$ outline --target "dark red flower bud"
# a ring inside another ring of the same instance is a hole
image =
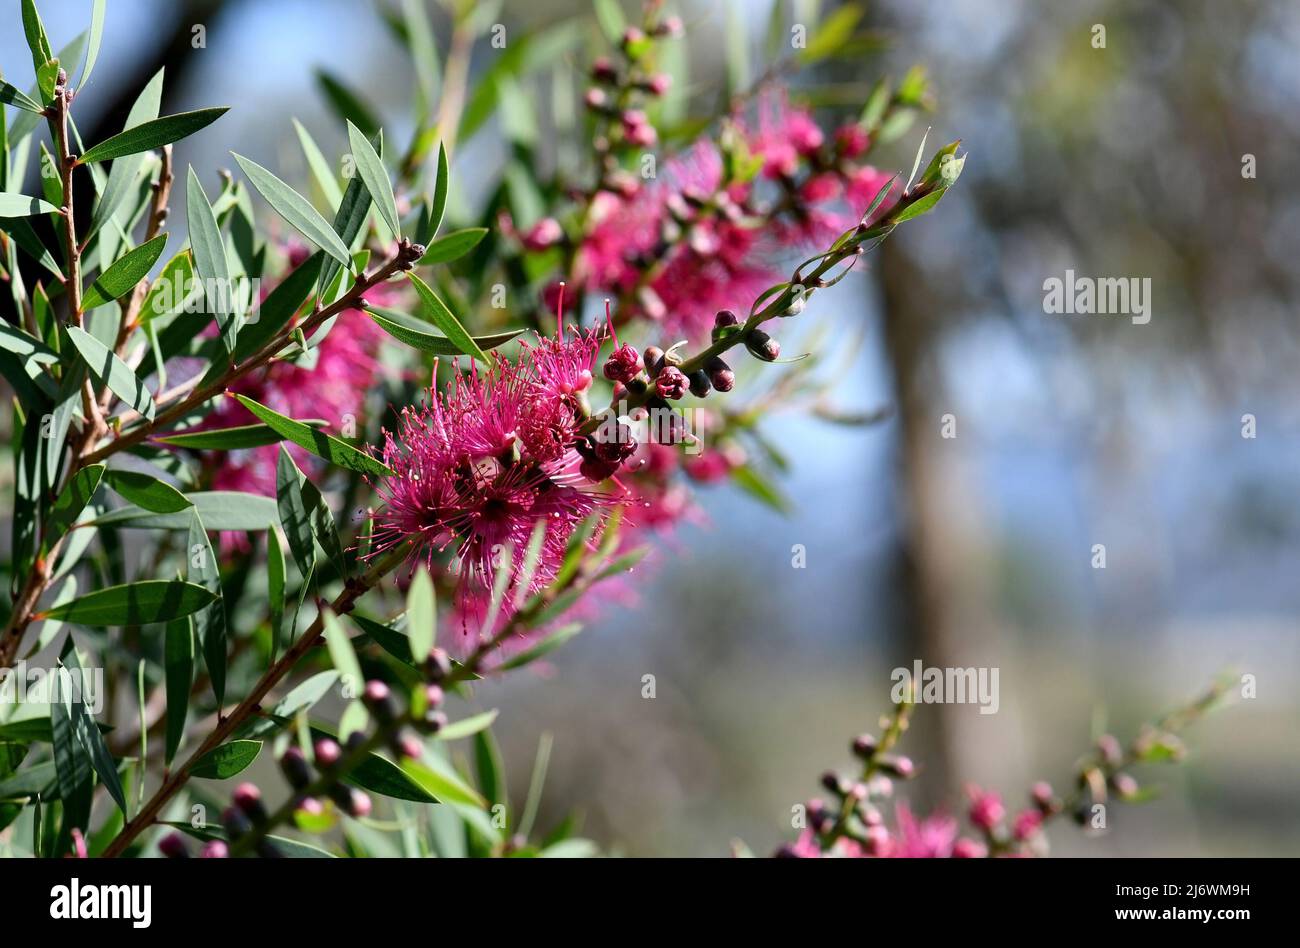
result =
[[[424,663],[425,676],[430,682],[437,683],[443,681],[451,674],[452,668],[451,661],[446,651],[438,646],[431,650]]]
[[[245,782],[238,785],[232,795],[233,804],[238,808],[255,823],[263,821],[266,817],[266,811],[262,802],[260,790],[257,786],[249,782]]]
[[[314,755],[317,768],[328,769],[337,764],[342,754],[342,750],[337,742],[330,738],[321,738],[314,743]]]
[[[774,854],[774,858],[781,859],[795,859],[800,858],[796,848],[791,844],[787,843],[779,847]]]
[[[417,760],[423,755],[423,745],[421,741],[412,735],[408,734],[396,738],[393,743],[393,751],[399,757]]]
[[[874,736],[869,734],[862,734],[855,738],[852,745],[852,750],[855,756],[865,760],[871,757],[875,752],[877,748],[877,742]]]
[[[296,745],[290,745],[280,759],[280,767],[290,785],[295,789],[301,789],[310,783],[312,776],[310,767],[301,749]]]
[[[253,827],[247,816],[238,807],[229,807],[222,813],[222,822],[230,839],[235,840],[252,831]]]
[[[655,383],[656,391],[661,397],[674,400],[682,398],[688,389],[689,383],[685,375],[677,367],[669,365],[663,368],[656,378]]]
[[[229,848],[225,841],[219,840],[211,840],[204,845],[201,851],[200,858],[229,858]]]
[[[635,436],[631,428],[622,422],[617,422],[612,433],[600,429],[593,440],[593,455],[597,460],[616,465],[620,464],[634,453],[637,447]]]
[[[189,854],[185,838],[178,832],[172,832],[163,837],[159,842],[159,850],[166,858],[188,858]]]
[[[663,364],[663,358],[664,354],[663,350],[655,346],[649,346],[644,350],[643,357],[644,364],[651,377],[657,376]]]
[[[425,731],[430,734],[436,734],[440,731],[447,725],[448,721],[447,715],[442,711],[431,711],[425,713],[422,724]]]
[[[594,483],[602,481],[613,475],[617,470],[619,465],[593,457],[583,459],[580,465],[579,472],[585,479]]]
[[[720,329],[732,326],[738,325],[740,321],[737,315],[733,311],[727,310],[721,310],[716,313],[714,327],[716,329]]]
[[[821,778],[821,783],[824,788],[838,796],[844,796],[846,789],[838,774],[832,771],[826,771]]]
[[[624,343],[612,352],[604,364],[603,371],[606,378],[612,381],[626,384],[640,372],[640,356],[636,349],[629,344]]]
[[[659,23],[654,29],[655,35],[669,37],[680,37],[684,32],[683,22],[680,17],[674,15],[666,18]]]
[[[707,396],[711,390],[711,385],[708,373],[703,370],[698,370],[689,375],[690,390],[692,394],[699,398],[703,398]]]
[[[333,800],[345,813],[355,818],[363,818],[369,815],[372,809],[372,802],[369,796],[356,788],[340,785],[335,786],[330,795]]]
[[[654,96],[661,96],[665,94],[671,86],[672,78],[669,74],[660,73],[650,77],[644,84],[643,87],[648,93]]]
[[[613,83],[617,78],[617,71],[609,59],[603,56],[597,58],[593,63],[591,69],[591,74],[593,79],[598,82],[605,83]]]
[[[910,779],[915,773],[915,765],[910,758],[903,756],[883,758],[878,762],[880,769],[884,772],[903,779]]]
[[[425,697],[427,705],[430,709],[437,709],[442,705],[445,699],[445,694],[442,688],[435,684],[431,684],[425,687]]]
[[[562,227],[558,221],[551,217],[544,217],[533,225],[522,237],[522,242],[526,249],[533,251],[543,251],[559,243],[565,237]]]
[[[395,719],[398,713],[397,704],[387,684],[378,680],[372,680],[367,682],[362,695],[363,702],[381,723],[388,723]]]
[[[709,359],[704,369],[708,374],[713,388],[720,392],[726,392],[731,391],[735,383],[735,375],[725,361],[716,356]]]
[[[777,359],[780,354],[780,344],[761,329],[753,329],[745,336],[745,344],[750,353],[760,360],[771,362]]]

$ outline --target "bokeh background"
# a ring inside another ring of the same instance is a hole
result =
[[[1300,853],[1300,399],[1296,248],[1300,243],[1300,7],[1288,0],[1053,2],[1023,0],[900,0],[870,3],[863,25],[882,42],[804,78],[860,103],[877,76],[924,62],[933,78],[937,109],[876,162],[906,172],[926,123],[932,145],[961,137],[970,155],[962,179],[935,213],[900,231],[851,281],[815,298],[803,322],[832,325],[831,340],[865,336],[855,360],[834,379],[833,400],[851,410],[889,409],[886,421],[860,428],[777,415],[766,430],[792,462],[782,486],[796,505],[783,517],[729,487],[702,493],[707,522],[684,526],[641,573],[639,603],[611,603],[600,620],[559,653],[548,673],[480,687],[478,702],[503,709],[498,727],[515,793],[522,796],[540,736],[554,736],[543,821],[577,808],[590,835],[611,851],[640,855],[725,855],[733,837],[764,853],[788,837],[791,806],[815,793],[822,769],[849,763],[848,741],[889,707],[890,670],[913,662],[999,667],[1001,711],[984,717],[973,707],[920,707],[907,745],[924,770],[906,792],[921,809],[960,807],[963,780],[994,787],[1017,805],[1034,778],[1062,779],[1101,721],[1125,737],[1138,722],[1190,698],[1225,666],[1258,676],[1258,696],[1218,714],[1191,733],[1188,765],[1136,774],[1165,788],[1160,801],[1111,813],[1112,832],[1089,839],[1062,825],[1052,833],[1054,852],[1073,855],[1260,855]],[[216,104],[237,106],[221,122],[177,146],[177,159],[211,175],[235,149],[297,181],[306,173],[288,119],[296,115],[328,149],[343,140],[319,96],[312,70],[324,65],[362,90],[404,140],[413,68],[370,3],[357,0],[114,0],[95,77],[77,104],[87,141],[115,132],[136,90],[162,64],[169,70],[165,112]],[[688,24],[690,96],[714,103],[725,81],[719,37],[742,29],[753,74],[762,71],[769,0],[678,4]],[[1071,268],[1081,275],[1151,278],[1152,321],[1045,314],[1042,282]],[[504,150],[490,131],[457,154],[452,212],[469,212],[492,184]],[[508,0],[494,16],[514,32],[590,13],[582,0]],[[85,27],[88,2],[44,0],[40,7],[56,48]],[[19,30],[0,35],[0,62],[22,76],[27,56]],[[834,4],[790,3],[790,23]],[[1091,568],[1095,543],[1107,545],[1107,568]],[[206,48],[192,48],[192,23],[206,27]],[[957,438],[940,437],[943,415],[955,416]],[[793,545],[806,547],[807,568],[791,567]],[[1106,49],[1092,47],[1094,23],[1106,26]],[[643,699],[643,675],[655,675],[657,697]],[[1257,437],[1242,438],[1244,414],[1256,417]],[[476,75],[493,51],[474,50]]]

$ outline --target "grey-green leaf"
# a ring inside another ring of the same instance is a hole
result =
[[[252,184],[274,210],[309,241],[351,270],[353,263],[349,250],[330,224],[307,200],[262,166],[240,155],[232,153]]]
[[[22,194],[5,192],[0,194],[0,218],[25,217],[41,214],[58,212],[59,208],[43,200]]]
[[[207,779],[224,780],[236,775],[251,765],[261,751],[263,741],[240,739],[231,741],[212,750],[198,761],[191,770],[191,776]]]
[[[60,620],[93,627],[109,627],[164,622],[193,613],[211,603],[216,598],[204,587],[181,581],[144,580],[94,591],[64,604],[56,605],[38,614],[39,618]]]
[[[391,181],[380,158],[366,137],[350,120],[347,125],[350,146],[358,172],[381,216],[394,236],[401,236],[396,204]]]
[[[162,233],[145,243],[127,252],[99,276],[83,296],[82,306],[84,312],[117,299],[133,289],[148,273],[164,249],[168,234]]]
[[[416,290],[430,318],[442,331],[449,341],[463,353],[478,359],[485,363],[489,363],[489,358],[477,344],[434,291],[422,280],[409,270],[406,275]]]
[[[108,160],[161,147],[191,135],[215,121],[229,109],[224,107],[203,109],[166,116],[142,123],[115,135],[92,147],[80,157],[79,163],[83,164]]]
[[[475,248],[487,234],[487,228],[473,227],[454,231],[435,240],[430,244],[420,261],[420,265],[426,265],[450,262],[460,258]]]
[[[154,401],[143,381],[119,358],[95,337],[75,326],[69,326],[65,328],[70,339],[93,374],[115,394],[147,419],[153,420],[155,411]]]

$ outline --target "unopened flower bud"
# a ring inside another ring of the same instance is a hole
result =
[[[664,73],[660,73],[650,77],[644,85],[645,90],[653,96],[661,96],[665,94],[671,86],[672,79],[671,75]]]
[[[342,750],[337,742],[330,738],[321,738],[314,743],[314,756],[317,767],[327,770],[337,764],[342,754]]]
[[[424,663],[425,676],[430,682],[437,683],[446,679],[451,673],[452,667],[450,658],[446,651],[438,646],[431,650]]]
[[[802,313],[806,307],[807,297],[806,291],[800,286],[798,291],[794,293],[789,304],[779,315],[784,318],[794,317]]]
[[[633,25],[625,29],[621,39],[621,46],[626,49],[645,40],[645,35],[643,31]]]
[[[175,859],[188,858],[189,854],[185,838],[178,832],[172,832],[163,837],[159,842],[158,846],[160,851],[165,857]]]
[[[423,729],[430,734],[436,734],[446,727],[448,720],[446,713],[439,710],[433,710],[426,713],[422,721]]]
[[[233,840],[237,839],[253,830],[252,824],[241,809],[232,806],[222,812],[222,823],[229,837]]]
[[[591,74],[593,79],[598,82],[607,84],[615,81],[617,77],[617,72],[615,68],[608,58],[602,56],[597,58],[593,63],[591,69]]]
[[[838,796],[843,796],[846,790],[846,788],[839,775],[832,771],[826,771],[821,778],[821,783],[824,788]]]
[[[952,854],[953,858],[969,859],[974,858],[984,858],[987,854],[987,849],[981,842],[964,837],[957,840],[953,845]]]
[[[981,791],[976,788],[971,789],[972,802],[968,814],[971,823],[989,832],[1001,822],[1005,814],[1005,809],[998,795],[994,793]]]
[[[1031,790],[1031,795],[1036,806],[1045,813],[1053,811],[1057,805],[1051,785],[1043,780],[1034,784]]]
[[[869,734],[862,734],[854,739],[852,746],[852,751],[854,755],[864,760],[870,758],[875,752],[878,745],[874,736]]]
[[[1118,739],[1112,735],[1106,734],[1097,740],[1097,747],[1102,759],[1107,765],[1112,767],[1117,766],[1121,763],[1123,756],[1122,746]]]
[[[726,362],[719,357],[714,356],[709,359],[705,366],[705,370],[714,389],[720,392],[726,392],[731,391],[735,383],[735,375]]]
[[[640,371],[640,356],[636,349],[629,344],[624,343],[612,352],[604,364],[603,373],[607,379],[625,384],[631,381]]]
[[[760,360],[770,362],[774,361],[779,357],[780,351],[779,343],[765,332],[758,329],[753,329],[745,336],[745,344],[750,353]]]
[[[583,478],[594,483],[598,483],[612,476],[618,469],[619,465],[593,456],[583,459],[579,467],[579,472]]]
[[[226,842],[219,840],[212,840],[205,843],[200,854],[200,858],[229,858],[229,848]]]
[[[335,802],[345,813],[355,818],[364,818],[370,814],[372,807],[372,801],[367,794],[355,788],[340,784],[335,786],[330,795]]]
[[[584,101],[587,107],[594,110],[599,110],[605,108],[609,100],[607,93],[602,89],[596,87],[592,87],[587,90],[584,95]]]
[[[280,767],[290,785],[295,789],[301,789],[309,784],[312,778],[310,767],[301,749],[296,745],[290,745],[280,759]]]
[[[708,373],[702,369],[694,372],[689,376],[689,384],[690,392],[695,396],[699,398],[703,398],[707,396],[711,390],[711,385]]]
[[[245,782],[238,785],[232,795],[233,804],[255,823],[261,822],[266,819],[267,814],[261,798],[260,788],[249,782]]]
[[[687,378],[677,367],[669,365],[663,368],[656,378],[655,383],[656,391],[661,397],[674,400],[682,398],[687,390],[689,384]]]
[[[901,756],[883,757],[877,762],[882,772],[902,779],[909,779],[915,775],[915,764],[909,757]]]
[[[656,346],[647,346],[643,353],[643,360],[646,368],[651,377],[657,376],[663,364],[663,358],[664,354],[663,350]]]
[[[398,757],[418,760],[423,754],[423,745],[419,739],[410,734],[406,734],[394,739],[393,744],[393,751]]]
[[[388,723],[395,719],[398,713],[397,703],[387,684],[379,680],[371,680],[366,683],[362,696],[363,702],[381,723]]]
[[[684,28],[683,23],[680,17],[674,15],[666,18],[656,25],[654,31],[656,36],[673,37],[680,37],[684,32]]]
[[[1109,781],[1112,788],[1121,799],[1126,799],[1135,796],[1139,790],[1139,785],[1137,780],[1127,773],[1120,772],[1112,775]]]
[[[425,697],[426,703],[429,709],[436,709],[442,706],[445,699],[445,691],[438,685],[434,684],[426,685],[425,692]]]

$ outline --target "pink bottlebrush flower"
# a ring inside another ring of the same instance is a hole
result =
[[[809,176],[799,188],[799,197],[808,204],[820,204],[832,201],[839,197],[841,190],[841,183],[838,175],[832,172],[825,172]]]
[[[933,815],[918,821],[906,805],[900,802],[896,807],[895,813],[897,828],[886,855],[893,858],[951,858],[958,831],[957,821],[945,815]]]
[[[1012,832],[1015,838],[1022,841],[1029,840],[1037,834],[1042,826],[1043,816],[1038,809],[1026,809],[1017,814],[1013,822]]]
[[[987,847],[983,844],[966,836],[957,840],[953,847],[952,858],[983,858],[987,856]]]
[[[762,98],[759,105],[758,127],[748,137],[748,146],[751,152],[763,158],[763,175],[769,178],[792,177],[798,170],[801,160],[816,152],[824,142],[824,135],[808,111],[791,106],[786,96],[770,94]]]
[[[410,542],[412,559],[431,565],[434,555],[451,549],[459,582],[458,608],[463,617],[457,649],[460,654],[473,642],[469,619],[482,617],[503,550],[511,550],[511,583],[505,613],[518,590],[525,550],[538,521],[547,524],[539,558],[525,594],[537,590],[553,579],[574,528],[595,511],[619,499],[583,487],[576,471],[579,460],[575,448],[580,417],[573,401],[574,386],[589,372],[598,346],[594,333],[573,336],[566,342],[542,340],[516,363],[499,360],[490,369],[456,377],[441,393],[431,390],[424,406],[404,409],[397,432],[385,432],[382,459],[396,474],[375,485],[385,504],[376,517],[371,558]]]

